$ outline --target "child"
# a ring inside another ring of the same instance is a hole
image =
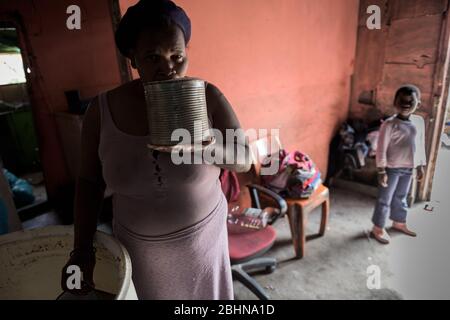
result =
[[[408,229],[406,224],[407,208],[406,200],[410,186],[413,169],[417,167],[417,180],[421,181],[424,174],[423,167],[426,163],[424,142],[425,126],[422,117],[413,114],[421,102],[421,94],[419,89],[412,85],[404,85],[397,90],[394,100],[394,105],[398,113],[388,119],[381,125],[376,156],[376,163],[378,172],[379,192],[376,205],[372,219],[374,225],[370,235],[382,244],[389,244],[389,237],[384,228],[388,215],[393,222],[392,229],[410,236],[415,237],[416,233]]]

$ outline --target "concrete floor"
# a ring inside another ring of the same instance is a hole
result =
[[[264,287],[272,299],[450,299],[450,278],[448,274],[450,267],[450,234],[448,230],[450,223],[450,201],[448,185],[450,181],[450,149],[443,148],[439,158],[437,172],[433,187],[432,201],[428,204],[434,208],[432,212],[424,210],[425,203],[415,205],[409,212],[408,223],[412,229],[419,233],[416,239],[391,232],[391,244],[384,246],[368,238],[366,233],[371,227],[370,221],[375,199],[355,192],[338,189],[331,190],[331,211],[329,227],[324,237],[308,241],[306,245],[306,256],[300,260],[293,260],[294,255],[287,218],[277,223],[278,238],[273,248],[265,255],[277,258],[279,264],[274,273],[254,275],[258,282]],[[381,284],[380,289],[368,290],[367,285],[367,268],[373,264],[379,267]],[[239,283],[235,282],[235,294],[237,299],[252,299],[256,298],[249,290]],[[308,227],[308,233],[318,232],[320,212],[316,211],[311,216]]]
[[[287,217],[275,226],[278,232],[278,238],[272,250],[265,255],[275,257],[279,264],[274,273],[267,275],[263,274],[255,276],[259,283],[265,288],[272,299],[401,299],[401,294],[389,286],[384,286],[379,290],[368,290],[366,284],[366,270],[369,265],[376,264],[384,271],[382,281],[384,277],[393,277],[387,262],[388,247],[379,245],[367,237],[365,233],[370,227],[370,219],[374,199],[363,195],[340,189],[331,189],[331,210],[329,226],[324,237],[311,240],[306,242],[306,256],[300,260],[293,259],[294,254]],[[254,295],[241,284],[235,282],[236,299],[255,299]],[[318,232],[320,212],[316,210],[310,217],[307,230],[309,234]]]
[[[275,226],[279,234],[274,247],[265,255],[277,258],[279,265],[273,274],[258,274],[254,276],[270,295],[272,299],[450,299],[450,278],[447,273],[450,268],[450,251],[448,226],[450,226],[450,199],[447,185],[450,181],[450,149],[443,148],[438,163],[436,178],[434,182],[432,201],[428,204],[434,208],[432,212],[424,210],[425,203],[414,206],[408,217],[408,223],[412,229],[418,231],[418,238],[413,238],[391,233],[392,240],[390,245],[384,246],[367,237],[367,232],[371,227],[370,221],[375,199],[366,195],[341,189],[331,189],[331,210],[329,227],[324,237],[308,241],[306,245],[306,256],[300,260],[293,259],[294,255],[287,218],[277,222]],[[23,223],[25,228],[31,228],[60,223],[58,218],[53,212]],[[367,268],[371,265],[379,266],[381,285],[380,289],[368,290],[367,285]],[[235,295],[238,300],[257,299],[247,288],[235,281]],[[308,234],[318,231],[320,213],[316,211],[309,217]],[[108,231],[108,226],[103,225],[99,228]]]
[[[449,231],[450,223],[450,148],[442,147],[440,152],[437,164],[437,169],[433,183],[433,191],[429,205],[433,208],[432,212],[424,210],[424,204],[414,210],[410,220],[410,225],[419,233],[419,237],[411,242],[403,237],[395,238],[390,249],[389,262],[392,272],[396,275],[392,280],[392,285],[403,294],[405,299],[450,299],[450,235]]]

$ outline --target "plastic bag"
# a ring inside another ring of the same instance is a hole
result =
[[[3,168],[3,172],[7,179],[11,189],[13,196],[14,202],[17,208],[19,208],[31,204],[35,201],[35,197],[33,193],[33,189],[31,185],[26,180],[18,178],[7,170]]]

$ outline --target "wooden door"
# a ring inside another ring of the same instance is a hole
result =
[[[350,117],[364,119],[369,122],[378,119],[382,116],[393,114],[393,98],[398,87],[406,83],[411,83],[419,87],[422,92],[422,106],[416,113],[424,118],[426,126],[426,147],[428,163],[425,180],[417,186],[417,195],[419,200],[429,200],[439,145],[440,135],[443,129],[448,91],[447,71],[448,71],[449,26],[447,17],[449,0],[360,0],[360,14],[357,49],[353,81]],[[366,25],[368,15],[367,6],[376,4],[381,8],[381,29],[369,30]]]

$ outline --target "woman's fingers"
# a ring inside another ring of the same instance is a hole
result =
[[[73,255],[64,267],[62,271],[61,282],[61,287],[63,291],[67,291],[77,295],[83,295],[87,293],[92,290],[95,286],[93,279],[93,273],[95,265],[95,256],[91,257],[83,256],[79,256]]]

